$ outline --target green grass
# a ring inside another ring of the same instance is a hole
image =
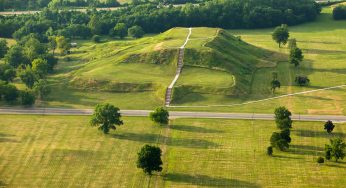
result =
[[[87,126],[89,117],[67,116],[24,116],[2,115],[0,121],[0,182],[10,187],[109,187],[113,186],[122,187],[285,187],[341,187],[346,184],[346,165],[345,161],[336,162],[330,161],[320,165],[316,163],[317,156],[323,156],[323,147],[332,136],[323,131],[323,122],[295,122],[293,126],[291,147],[288,152],[274,151],[274,157],[267,157],[266,150],[271,133],[276,130],[274,122],[270,121],[260,121],[201,119],[173,119],[169,127],[161,127],[154,125],[146,118],[124,118],[125,124],[110,134],[105,136],[94,127]],[[144,144],[151,144],[160,146],[163,151],[163,172],[152,176],[151,180],[138,169],[135,164],[137,153]],[[333,135],[346,138],[346,124],[337,124]]]
[[[322,13],[315,22],[289,27],[291,37],[297,39],[299,47],[303,49],[305,59],[299,70],[286,62],[282,62],[267,68],[259,68],[253,76],[252,81],[249,85],[251,91],[250,95],[242,95],[234,97],[209,94],[201,94],[195,93],[187,95],[183,101],[182,105],[207,105],[234,104],[276,96],[291,93],[328,87],[345,84],[346,77],[346,73],[344,61],[346,57],[346,21],[333,21],[331,13],[331,8],[323,8]],[[185,110],[227,111],[271,113],[275,107],[283,105],[288,107],[295,113],[324,114],[346,114],[346,88],[327,91],[323,91],[299,96],[290,97],[241,106],[217,108],[190,108]],[[246,42],[257,47],[272,51],[279,55],[284,57],[288,55],[289,51],[286,47],[280,49],[276,43],[271,39],[272,28],[268,29],[246,30],[229,30],[232,34],[239,36]],[[271,73],[274,71],[278,72],[282,86],[275,95],[271,94],[270,87]],[[310,87],[298,87],[294,82],[295,76],[300,74],[307,75],[311,81]]]

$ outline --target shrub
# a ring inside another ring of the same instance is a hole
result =
[[[29,106],[33,105],[35,102],[36,98],[33,92],[26,90],[28,91],[23,91],[21,94],[21,101],[22,105]]]
[[[344,5],[340,5],[336,7],[333,10],[333,16],[334,20],[341,20],[346,19],[346,6]]]
[[[324,163],[324,158],[322,157],[318,157],[317,162],[317,163],[322,164],[320,163]]]
[[[306,76],[296,76],[295,81],[299,86],[304,86],[309,84],[310,83],[310,79]]]
[[[96,43],[100,43],[101,41],[101,37],[99,35],[95,35],[92,37],[92,41]]]
[[[273,154],[273,147],[271,146],[270,145],[267,149],[267,155],[272,156]]]

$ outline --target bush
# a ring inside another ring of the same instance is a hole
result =
[[[13,85],[9,84],[5,84],[2,82],[1,81],[0,88],[0,98],[2,98],[3,97],[6,102],[11,102],[9,103],[16,101],[18,97],[19,93],[18,89]]]
[[[341,20],[346,19],[346,6],[344,5],[340,5],[336,7],[333,10],[333,19],[336,20]]]
[[[128,35],[134,38],[140,38],[145,34],[142,28],[143,27],[138,26],[134,26],[128,29]]]
[[[272,156],[273,154],[273,147],[271,146],[270,145],[267,149],[267,155]]]
[[[100,43],[101,41],[101,37],[99,35],[95,35],[92,37],[92,41],[96,43]]]
[[[304,86],[309,84],[310,83],[310,79],[306,76],[298,76],[295,78],[295,82],[300,86]]]
[[[21,94],[21,101],[22,105],[29,106],[33,105],[35,102],[36,98],[33,92],[29,91],[23,91]]]
[[[317,162],[317,163],[322,164],[320,163],[324,163],[324,158],[322,157],[318,157]]]

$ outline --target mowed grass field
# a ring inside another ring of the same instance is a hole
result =
[[[328,162],[320,165],[316,163],[316,158],[323,155],[323,149],[329,138],[336,136],[346,138],[346,124],[337,124],[332,137],[323,131],[323,122],[293,122],[291,149],[287,152],[274,151],[274,157],[267,157],[266,151],[271,133],[277,129],[273,121],[222,120],[214,119],[173,119],[169,127],[160,127],[151,123],[147,118],[124,118],[125,124],[109,135],[104,135],[95,128],[88,126],[88,116],[79,117],[75,116],[24,116],[2,115],[0,119],[0,178],[1,184],[9,187],[343,187],[346,183],[346,161]],[[145,144],[159,145],[163,151],[163,171],[152,176],[150,180],[135,164],[138,150]]]
[[[286,62],[280,62],[275,67],[267,68],[259,68],[254,75],[251,84],[251,95],[246,95],[233,97],[229,96],[206,94],[198,96],[199,100],[190,100],[186,99],[182,105],[190,106],[197,105],[229,105],[262,99],[293,93],[341,85],[346,84],[346,71],[345,67],[346,51],[346,21],[334,21],[332,18],[332,8],[328,7],[323,9],[322,13],[315,22],[289,27],[291,38],[296,38],[298,46],[303,50],[305,59],[300,68],[296,68]],[[250,112],[268,113],[273,111],[274,107],[284,105],[290,108],[294,113],[317,114],[346,114],[346,88],[336,89],[289,97],[240,106],[228,107],[184,108],[184,110],[203,110],[210,111],[214,110],[223,111]],[[287,47],[279,48],[277,44],[273,41],[271,35],[273,28],[268,29],[242,30],[229,30],[233,35],[242,37],[241,39],[257,47],[272,51],[283,56],[288,55],[289,51]],[[274,71],[278,72],[282,87],[273,95],[270,90],[270,82]],[[304,87],[297,87],[294,81],[296,75],[307,75],[311,81],[310,86]],[[190,95],[191,99],[197,95]]]

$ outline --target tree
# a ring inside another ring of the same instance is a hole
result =
[[[51,90],[49,86],[48,87],[48,82],[46,81],[47,80],[41,79],[39,80],[34,84],[33,89],[35,93],[41,100],[44,99],[50,94]]]
[[[145,34],[142,28],[143,27],[137,26],[132,26],[132,27],[128,29],[128,35],[134,38],[140,38]]]
[[[155,146],[154,146],[147,145],[143,146],[138,154],[137,167],[143,169],[144,172],[150,175],[152,175],[152,172],[155,171],[160,172],[162,171],[162,167],[161,166],[163,163],[161,159],[161,154],[162,152],[160,148]]]
[[[46,54],[47,53],[47,49],[45,45],[41,43],[40,42],[40,41],[33,36],[30,36],[28,40],[26,42],[25,40],[24,48],[25,54],[31,62],[32,61],[38,58],[42,55]]]
[[[126,24],[122,23],[117,23],[113,29],[112,34],[113,36],[117,36],[121,39],[123,39],[127,34],[127,28]]]
[[[276,88],[280,88],[281,86],[281,84],[279,80],[278,79],[278,73],[276,72],[274,72],[272,73],[273,79],[271,83],[271,89],[274,94],[276,89]]]
[[[49,36],[48,39],[49,43],[48,44],[49,49],[52,50],[53,56],[55,53],[55,51],[57,47],[57,40],[55,36]]]
[[[332,121],[328,120],[329,121],[325,122],[324,126],[324,130],[325,130],[329,133],[331,133],[335,127],[335,126]]]
[[[45,78],[48,73],[48,64],[46,60],[40,59],[35,59],[32,63],[32,69],[37,75],[40,79]]]
[[[15,69],[11,66],[7,64],[4,64],[0,63],[0,80],[7,82],[14,81],[12,80],[16,77],[16,73]]]
[[[340,138],[333,138],[335,139],[330,139],[330,145],[326,144],[325,146],[326,158],[328,160],[330,160],[334,158],[335,158],[336,163],[339,159],[343,159],[344,158],[346,154],[345,155],[346,143]]]
[[[289,36],[289,32],[287,26],[288,25],[283,24],[280,26],[276,27],[273,33],[272,32],[272,37],[274,41],[275,41],[279,44],[279,48],[281,48],[281,44],[285,44],[284,45],[287,43]]]
[[[156,108],[155,111],[150,113],[150,119],[156,123],[161,124],[161,125],[164,124],[168,124],[169,120],[169,112],[165,109],[162,107],[158,107],[160,108]]]
[[[267,155],[272,156],[273,154],[273,148],[274,147],[270,146],[268,147],[267,148]]]
[[[287,108],[283,107],[278,107],[280,108],[276,108],[274,114],[275,112],[275,120],[278,128],[282,130],[287,129],[293,128],[292,127],[291,113]]]
[[[7,62],[7,63],[15,68],[16,68],[21,65],[25,65],[29,64],[30,61],[28,59],[25,55],[24,53],[24,49],[19,45],[15,45],[11,47],[8,52],[5,56],[5,62]]]
[[[0,59],[4,57],[7,52],[9,48],[7,46],[7,41],[5,39],[1,39],[0,42]]]
[[[92,41],[96,43],[100,43],[101,41],[101,37],[99,35],[95,35],[92,37]]]
[[[32,89],[34,85],[37,80],[37,77],[35,73],[31,68],[30,66],[26,66],[26,68],[24,69],[20,69],[19,72],[19,77],[24,84],[29,88]]]
[[[309,78],[306,76],[296,76],[295,81],[299,86],[301,86],[308,85],[310,82]]]
[[[26,90],[26,91],[21,92],[21,101],[22,105],[29,106],[33,105],[34,104],[36,99],[34,93],[31,91]]]
[[[271,146],[280,150],[280,151],[284,151],[288,149],[289,147],[289,143],[283,138],[282,137],[280,133],[274,132],[273,132],[271,137],[270,140]]]
[[[18,89],[13,85],[9,84],[6,84],[1,86],[1,91],[2,89],[1,93],[3,96],[6,102],[10,102],[11,103],[17,100],[19,93]]]
[[[317,163],[322,164],[320,163],[324,163],[324,158],[322,157],[318,157],[317,162]]]
[[[119,118],[121,118],[120,109],[110,104],[106,104],[102,105],[98,104],[96,107],[94,112],[90,121],[90,125],[93,126],[98,126],[98,129],[102,131],[103,131],[104,134],[108,134],[110,130],[111,129],[115,130],[117,125],[119,126],[123,124],[123,121]]]
[[[71,46],[70,42],[63,36],[60,36],[56,37],[57,48],[59,49],[62,54],[65,54],[70,50]]]
[[[339,20],[346,19],[346,6],[344,5],[340,5],[336,6],[333,10],[333,19],[335,20]]]
[[[295,65],[296,67],[299,66],[302,61],[304,57],[301,49],[297,47],[294,47],[296,48],[292,48],[290,51],[290,54],[289,59],[290,63]]]

